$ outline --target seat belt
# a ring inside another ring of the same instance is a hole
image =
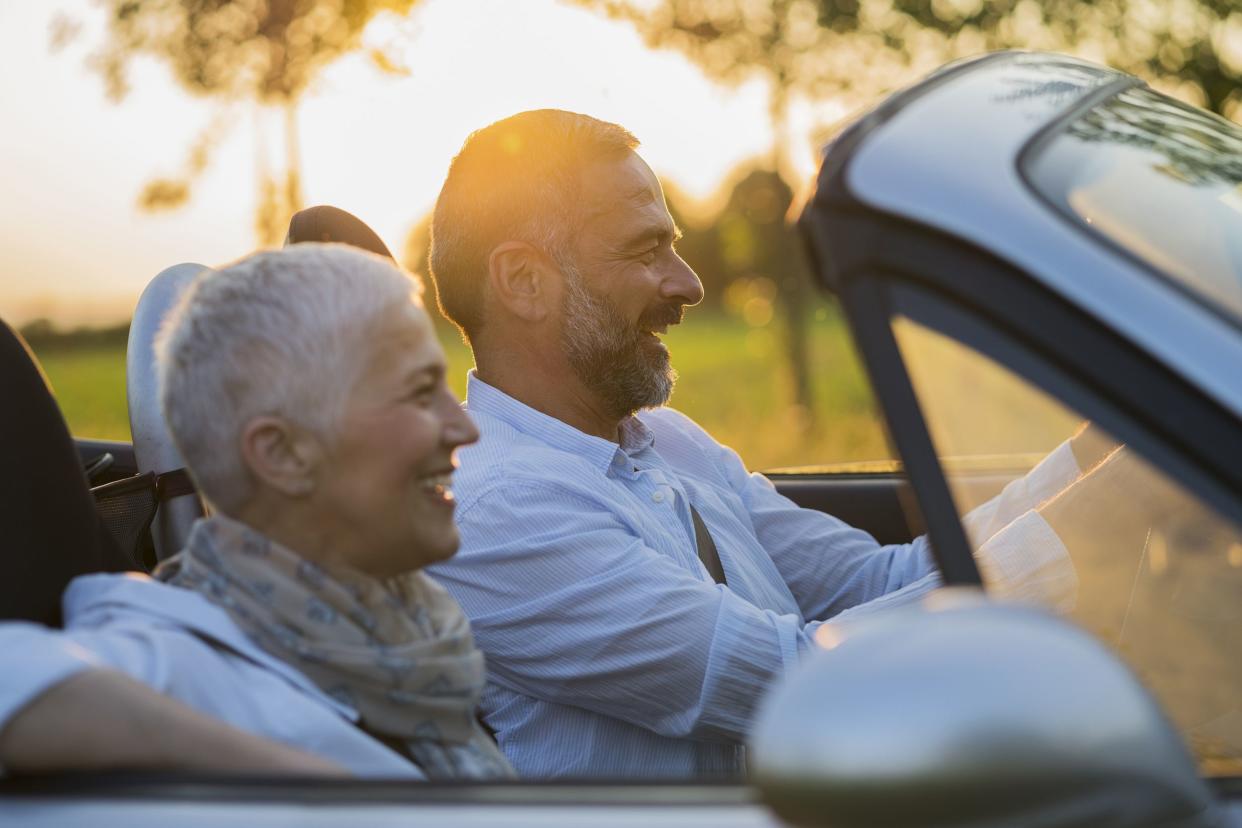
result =
[[[716,546],[704,522],[692,503],[689,507],[693,522],[698,556],[715,582],[719,584],[727,584],[725,575]]]

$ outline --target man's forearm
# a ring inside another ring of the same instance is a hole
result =
[[[38,772],[142,767],[166,770],[200,770],[244,773],[345,774],[345,770],[329,761],[246,732],[210,718],[116,671],[92,668],[78,673],[49,688],[11,718],[0,732],[0,766],[10,772]]]

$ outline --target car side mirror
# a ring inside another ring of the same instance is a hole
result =
[[[825,648],[763,700],[753,732],[749,751],[752,775],[767,803],[784,819],[799,826],[1081,826],[1217,825],[1218,805],[1180,739],[1155,702],[1122,663],[1093,638],[1064,621],[1035,610],[990,603],[976,590],[950,589],[934,593],[920,605],[820,628],[816,640]]]

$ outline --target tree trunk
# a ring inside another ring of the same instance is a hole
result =
[[[785,352],[791,375],[793,401],[801,410],[800,422],[808,429],[814,425],[816,416],[809,351],[810,332],[806,311],[812,299],[807,270],[799,248],[788,251],[788,267],[778,282],[778,297],[785,322]],[[785,163],[790,131],[787,96],[779,77],[774,83],[770,112],[775,134],[771,166],[795,195],[800,191],[797,182],[788,181],[790,165]]]
[[[274,247],[282,242],[292,215],[304,206],[301,184],[300,136],[297,119],[298,101],[291,98],[281,105],[281,128],[283,143],[283,166],[271,164],[269,153],[271,149],[268,129],[273,110],[259,107],[255,113],[256,180],[257,194],[255,225],[256,242],[261,247]]]
[[[287,220],[304,206],[301,185],[300,135],[297,117],[298,103],[297,98],[289,98],[284,105],[285,173],[285,206],[288,213]]]

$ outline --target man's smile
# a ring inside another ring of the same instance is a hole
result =
[[[664,304],[650,310],[643,314],[639,321],[639,330],[653,336],[657,334],[666,334],[670,326],[680,324],[684,316],[684,306],[680,304]]]

